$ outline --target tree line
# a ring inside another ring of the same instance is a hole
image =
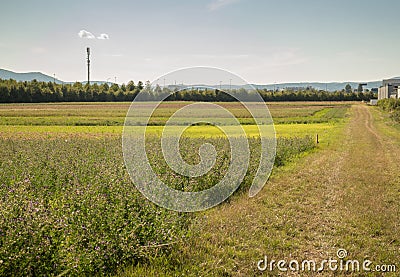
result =
[[[4,80],[0,79],[0,103],[27,103],[50,102],[101,102],[124,101],[133,101],[138,94],[142,91],[140,100],[145,101],[149,101],[157,99],[164,95],[170,101],[196,101],[225,102],[237,101],[235,98],[221,90],[208,88],[192,88],[181,90],[180,86],[161,88],[158,84],[154,88],[149,81],[144,83],[140,81],[136,84],[132,81],[122,85],[105,83],[101,84],[84,84],[77,82],[70,84],[57,84],[53,82],[40,82],[36,80],[20,82],[13,80]],[[258,89],[257,91],[265,101],[358,101],[362,100],[367,101],[377,96],[372,92],[368,91],[364,92],[355,92],[350,89],[332,92],[310,88],[296,91],[290,90],[276,90]],[[248,99],[254,91],[244,89],[244,88],[229,90],[232,95],[240,95],[242,99]]]

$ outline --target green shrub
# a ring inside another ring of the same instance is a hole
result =
[[[387,112],[390,113],[390,116],[394,121],[399,122],[400,122],[400,99],[388,98],[390,99],[383,99],[378,101],[378,105],[382,110]]]

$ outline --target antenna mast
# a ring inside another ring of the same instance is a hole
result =
[[[90,84],[90,49],[91,48],[87,47],[87,80],[89,86]]]

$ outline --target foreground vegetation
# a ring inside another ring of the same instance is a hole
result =
[[[96,121],[97,116],[106,114],[109,118],[120,115],[127,106],[110,105],[99,111],[96,106],[78,104],[82,106],[68,105],[3,105],[0,109],[3,122],[16,115],[22,115],[25,125],[4,125],[0,127],[0,154],[1,158],[0,185],[0,275],[91,275],[97,273],[111,273],[118,269],[128,268],[132,265],[140,271],[141,266],[155,262],[168,267],[175,267],[180,264],[169,259],[178,253],[181,242],[193,237],[193,225],[203,213],[192,214],[172,212],[153,205],[135,190],[124,168],[121,146],[121,126],[103,126]],[[315,148],[315,133],[323,130],[325,143],[331,141],[330,135],[342,122],[347,106],[323,102],[318,105],[285,103],[271,107],[271,112],[283,122],[285,118],[293,124],[282,124],[284,133],[277,128],[279,137],[275,166],[280,168]],[[203,137],[207,126],[194,126],[194,131],[188,131],[182,143],[182,156],[194,163],[198,158],[193,150],[206,141],[214,145],[219,152],[217,164],[209,174],[193,179],[174,174],[160,158],[159,126],[150,126],[156,128],[147,141],[149,148],[148,155],[153,168],[161,178],[176,189],[189,190],[200,190],[217,183],[229,163],[229,145],[226,139],[216,136]],[[92,118],[95,126],[53,126],[57,116],[65,117],[69,111],[79,120]],[[257,159],[252,159],[249,170],[234,199],[239,199],[249,188],[257,166]],[[248,139],[253,155],[257,156],[259,140],[256,136]],[[42,125],[29,126],[30,118],[43,117]],[[321,123],[315,124],[312,118],[327,116],[322,129],[318,129]],[[171,113],[171,106],[166,106],[158,112],[160,118]],[[235,106],[229,107],[244,119],[246,115]],[[294,124],[293,118],[303,117],[305,124]],[[184,105],[175,101],[173,105]],[[109,133],[109,127],[115,131]],[[164,264],[162,259],[168,259]]]
[[[173,212],[158,207],[143,198],[133,187],[124,169],[120,142],[120,138],[106,138],[101,139],[57,138],[46,140],[33,138],[25,139],[9,138],[0,140],[1,149],[0,198],[1,205],[0,232],[0,276],[18,274],[25,275],[60,274],[67,270],[68,274],[110,272],[119,266],[146,260],[160,252],[168,250],[168,245],[182,239],[185,235],[190,214]],[[150,162],[155,170],[168,184],[184,190],[190,189],[201,190],[219,181],[218,177],[229,162],[228,158],[219,159],[215,170],[198,180],[195,187],[187,187],[197,181],[171,174],[166,165],[160,163],[159,154],[161,150],[154,139],[150,141]],[[311,150],[315,145],[312,138],[283,138],[278,141],[278,152],[276,163],[278,167],[302,152]],[[258,163],[253,162],[242,186],[248,189]],[[203,139],[193,139],[183,144],[192,146],[183,151],[183,156],[192,157],[193,144],[204,142]],[[207,139],[223,152],[227,151],[228,142],[221,139]],[[257,147],[257,139],[251,141],[252,148]]]
[[[400,99],[396,99],[391,98],[387,99],[383,99],[378,101],[378,105],[382,110],[387,112],[389,113],[391,118],[396,122],[400,122]]]

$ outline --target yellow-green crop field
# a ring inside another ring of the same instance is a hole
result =
[[[112,135],[121,136],[126,114],[129,108],[130,103],[68,103],[58,104],[8,104],[0,105],[0,136],[7,137],[17,135],[21,138],[29,139],[37,136],[47,138],[57,136],[92,136]],[[277,137],[314,136],[319,135],[321,139],[343,123],[349,104],[340,102],[285,102],[283,103],[266,103],[269,109],[274,122]],[[149,121],[149,125],[146,131],[150,134],[162,134],[165,123],[172,114],[180,108],[191,103],[179,102],[165,102],[157,109]],[[248,136],[258,136],[257,127],[247,111],[237,103],[218,103],[233,113],[238,119]],[[211,126],[192,126],[185,131],[184,135],[194,137],[211,137],[224,135],[221,131]],[[199,120],[204,115],[199,114]],[[204,116],[208,115],[205,110]],[[143,128],[137,125],[138,129]]]

